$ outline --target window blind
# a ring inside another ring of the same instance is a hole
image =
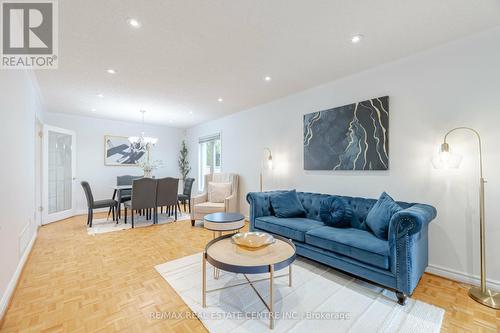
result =
[[[217,140],[220,140],[220,133],[215,133],[217,134],[214,134],[202,137],[199,138],[199,144]]]

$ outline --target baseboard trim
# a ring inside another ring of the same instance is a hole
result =
[[[56,220],[51,221],[46,223],[41,224],[43,225],[47,225],[53,223],[54,223],[65,220],[69,218],[72,218],[76,216],[86,215],[88,214],[88,210],[86,209],[80,209],[78,210],[74,210],[71,215],[71,216],[66,217]],[[98,209],[93,209],[94,213],[108,212],[109,210],[109,208],[102,208]]]
[[[9,304],[17,285],[23,269],[29,255],[30,254],[38,234],[38,230],[35,230],[34,234],[27,246],[19,262],[15,272],[8,284],[4,294],[2,296],[0,303],[0,326],[3,321],[4,316],[8,308]]]
[[[426,272],[436,275],[440,276],[456,281],[473,285],[480,286],[480,277],[475,275],[468,274],[451,269],[436,265],[429,265],[426,270]],[[500,290],[500,281],[493,280],[491,279],[487,279],[487,286],[495,290]]]

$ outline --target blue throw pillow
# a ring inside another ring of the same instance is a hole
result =
[[[368,214],[366,218],[366,223],[373,233],[377,237],[384,240],[388,240],[388,231],[389,225],[391,218],[394,214],[402,209],[386,192],[383,192],[379,199],[371,209]]]
[[[273,195],[270,197],[271,205],[273,209],[276,216],[282,218],[300,217],[304,215],[305,211],[301,203],[298,198],[296,191],[294,190]]]
[[[337,197],[332,196],[322,200],[320,207],[320,216],[322,221],[327,225],[332,227],[343,228],[350,227],[353,213],[348,203],[344,199]]]

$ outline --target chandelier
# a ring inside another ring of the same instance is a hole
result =
[[[142,131],[140,136],[133,136],[128,138],[129,142],[139,149],[142,150],[147,150],[152,146],[153,146],[158,142],[158,138],[149,137],[145,136],[145,135],[144,131]],[[145,110],[139,110],[142,114],[142,122],[144,128],[144,126]]]

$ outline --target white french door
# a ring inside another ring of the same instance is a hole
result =
[[[221,166],[222,162],[221,149],[221,142],[220,133],[218,133],[213,135],[207,136],[199,139],[199,174],[198,176],[199,180],[198,184],[200,192],[204,191],[205,186],[204,182],[206,174],[220,173],[222,169]]]
[[[43,224],[49,223],[74,216],[75,201],[76,159],[76,137],[74,132],[69,130],[45,125],[43,137],[43,161],[44,165],[43,186]]]

